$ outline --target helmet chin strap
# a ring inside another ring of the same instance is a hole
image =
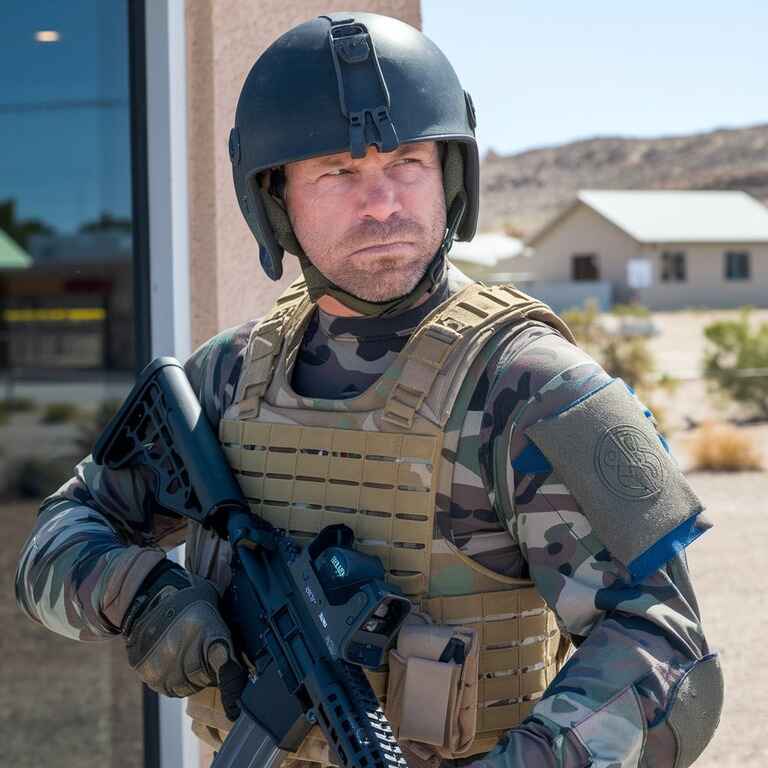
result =
[[[390,317],[401,313],[411,308],[438,286],[444,277],[446,265],[446,257],[452,245],[457,230],[467,206],[466,194],[462,190],[453,201],[447,217],[447,228],[440,246],[421,279],[413,289],[405,295],[382,302],[368,301],[345,291],[322,274],[303,253],[298,257],[310,297],[314,302],[324,295],[330,295],[352,311],[368,317]]]

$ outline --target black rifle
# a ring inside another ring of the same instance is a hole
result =
[[[306,547],[252,513],[179,362],[171,357],[154,359],[141,373],[131,393],[100,436],[93,450],[94,461],[114,469],[140,464],[153,470],[155,501],[164,508],[214,530],[232,546],[232,581],[225,595],[223,612],[229,622],[236,648],[249,669],[250,679],[240,699],[242,713],[214,762],[216,768],[273,765],[288,751],[296,751],[312,725],[319,724],[338,766],[354,768],[402,768],[406,763],[362,667],[376,668],[411,607],[409,601],[383,582],[384,572],[380,559],[352,550],[353,532],[345,525],[327,527]]]

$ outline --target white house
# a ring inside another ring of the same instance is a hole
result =
[[[609,282],[616,303],[634,299],[653,309],[673,309],[687,307],[736,307],[744,305],[768,306],[768,208],[745,193],[738,191],[586,191],[580,191],[574,203],[527,241],[534,250],[533,266],[537,284],[570,284],[581,295],[586,283],[594,283],[596,291]]]
[[[532,264],[530,257],[531,253],[522,240],[507,235],[501,232],[478,233],[470,242],[455,242],[451,249],[449,258],[459,269],[475,279],[487,282],[516,282],[529,278]]]

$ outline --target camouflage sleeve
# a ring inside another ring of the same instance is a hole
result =
[[[129,605],[146,575],[165,555],[165,551],[183,541],[186,521],[167,512],[153,503],[151,475],[144,468],[113,470],[97,466],[89,455],[76,466],[74,477],[43,501],[31,535],[22,550],[16,575],[15,588],[18,605],[31,618],[54,632],[79,640],[98,640],[117,634]],[[185,363],[185,370],[210,422],[216,429],[221,414],[232,398],[252,322],[220,333],[198,348]]]
[[[485,768],[522,768],[528,766],[559,768],[626,768],[689,765],[711,736],[718,718],[693,718],[681,702],[681,692],[692,679],[717,688],[720,668],[708,649],[683,554],[674,558],[657,571],[635,584],[596,536],[578,503],[552,467],[517,461],[529,444],[522,431],[538,420],[562,411],[612,378],[584,352],[555,333],[540,332],[512,344],[500,360],[488,397],[481,443],[492,446],[483,461],[484,478],[494,503],[504,505],[511,534],[517,541],[533,581],[556,616],[560,626],[577,648],[524,723],[508,732],[495,749],[479,762]],[[717,710],[718,691],[712,691],[712,710]],[[702,664],[715,662],[701,675]]]

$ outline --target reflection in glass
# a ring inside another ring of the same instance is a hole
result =
[[[41,500],[72,475],[73,465],[89,452],[94,437],[129,389],[135,365],[133,298],[127,0],[73,0],[69,2],[5,0],[0,30],[0,577],[6,586],[11,584],[20,548],[30,531]],[[0,700],[0,739],[3,765],[67,768],[138,767],[142,765],[141,690],[126,663],[122,641],[85,644],[62,638],[30,622],[17,610],[10,589],[0,590],[0,619],[3,625],[2,696]]]

